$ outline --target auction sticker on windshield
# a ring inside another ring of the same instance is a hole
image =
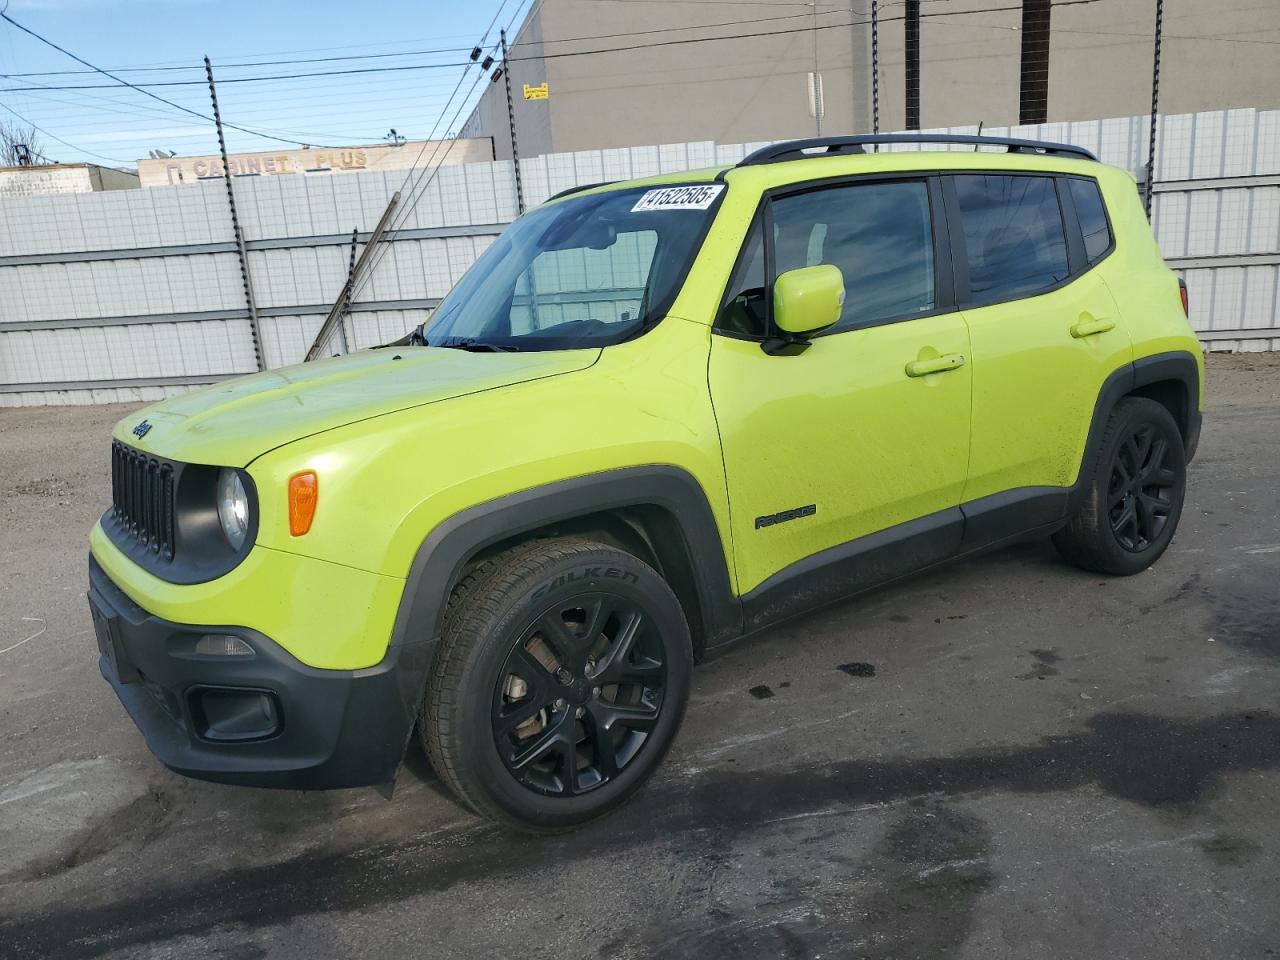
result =
[[[631,212],[642,212],[660,210],[707,210],[724,188],[724,184],[707,184],[648,190],[634,205]]]

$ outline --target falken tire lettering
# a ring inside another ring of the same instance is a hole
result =
[[[618,579],[626,583],[638,583],[638,576],[633,572],[614,567],[603,568],[595,566],[590,566],[577,571],[571,571],[558,575],[540,586],[531,595],[532,599],[540,598],[552,590],[571,583],[580,582],[586,583],[603,579]]]

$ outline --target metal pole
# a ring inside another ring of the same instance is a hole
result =
[[[344,288],[350,297],[350,291],[354,290],[356,275],[357,254],[359,231],[358,226],[352,231],[348,275]],[[350,349],[345,326],[340,315],[337,327],[340,342],[344,354],[350,353]]]
[[[1144,209],[1149,220],[1151,216],[1157,135],[1157,125],[1159,94],[1159,83],[1161,60],[1163,0],[1156,0],[1152,92],[1148,155],[1145,172]]]
[[[260,371],[265,370],[261,346],[261,335],[248,258],[242,230],[239,223],[222,122],[210,58],[206,55],[204,59],[211,98],[213,114],[216,127],[232,226],[238,254],[247,308],[256,367]]]
[[[350,267],[348,278],[334,303],[331,307],[314,340],[304,357],[304,363],[315,360],[331,334],[335,324],[339,324],[354,294],[356,281],[362,273],[373,249],[380,241],[401,198],[401,194],[398,190],[390,199],[388,205],[371,234],[359,256]],[[344,345],[345,347],[345,330],[343,330]]]
[[[872,0],[872,133],[879,133],[879,0]]]
[[[510,135],[514,176],[518,213],[522,215],[525,210],[516,131],[516,125],[510,78],[510,70],[507,57],[508,53],[505,30],[500,30],[500,45],[502,57],[502,72],[505,88],[508,111]]]
[[[823,109],[821,80],[819,69],[818,44],[818,5],[817,0],[813,0],[813,90],[815,125],[816,136],[821,137],[822,132]]]

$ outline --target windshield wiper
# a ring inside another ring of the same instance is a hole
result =
[[[518,352],[518,348],[514,346],[497,344],[480,341],[474,338],[464,338],[459,340],[428,345],[442,348],[459,349],[471,352]]]

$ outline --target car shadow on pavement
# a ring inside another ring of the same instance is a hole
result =
[[[881,877],[907,928],[918,913],[972,902],[993,879],[982,855],[984,824],[967,822],[964,812],[939,806],[957,797],[1001,791],[1034,794],[1094,788],[1131,803],[1180,815],[1194,812],[1225,773],[1280,768],[1280,714],[1260,710],[1186,721],[1135,713],[1102,713],[1091,718],[1082,732],[1046,738],[1033,744],[970,751],[951,756],[839,761],[818,766],[748,772],[713,770],[652,785],[620,813],[571,834],[552,837],[517,837],[489,828],[398,840],[353,850],[313,851],[281,862],[224,871],[103,905],[78,906],[66,900],[39,915],[0,915],[0,937],[8,957],[86,957],[235,924],[259,929],[327,909],[357,910],[447,890],[457,884],[620,854],[653,844],[658,836],[689,859],[715,855],[741,835],[766,828],[770,822],[847,808],[907,801],[909,806],[932,805],[934,824],[925,829],[912,813],[892,827],[879,852],[886,862],[906,863],[911,870]],[[942,957],[964,917],[955,915],[948,924],[932,925],[944,939],[914,942],[911,949]],[[925,863],[960,864],[960,874],[934,873]]]

